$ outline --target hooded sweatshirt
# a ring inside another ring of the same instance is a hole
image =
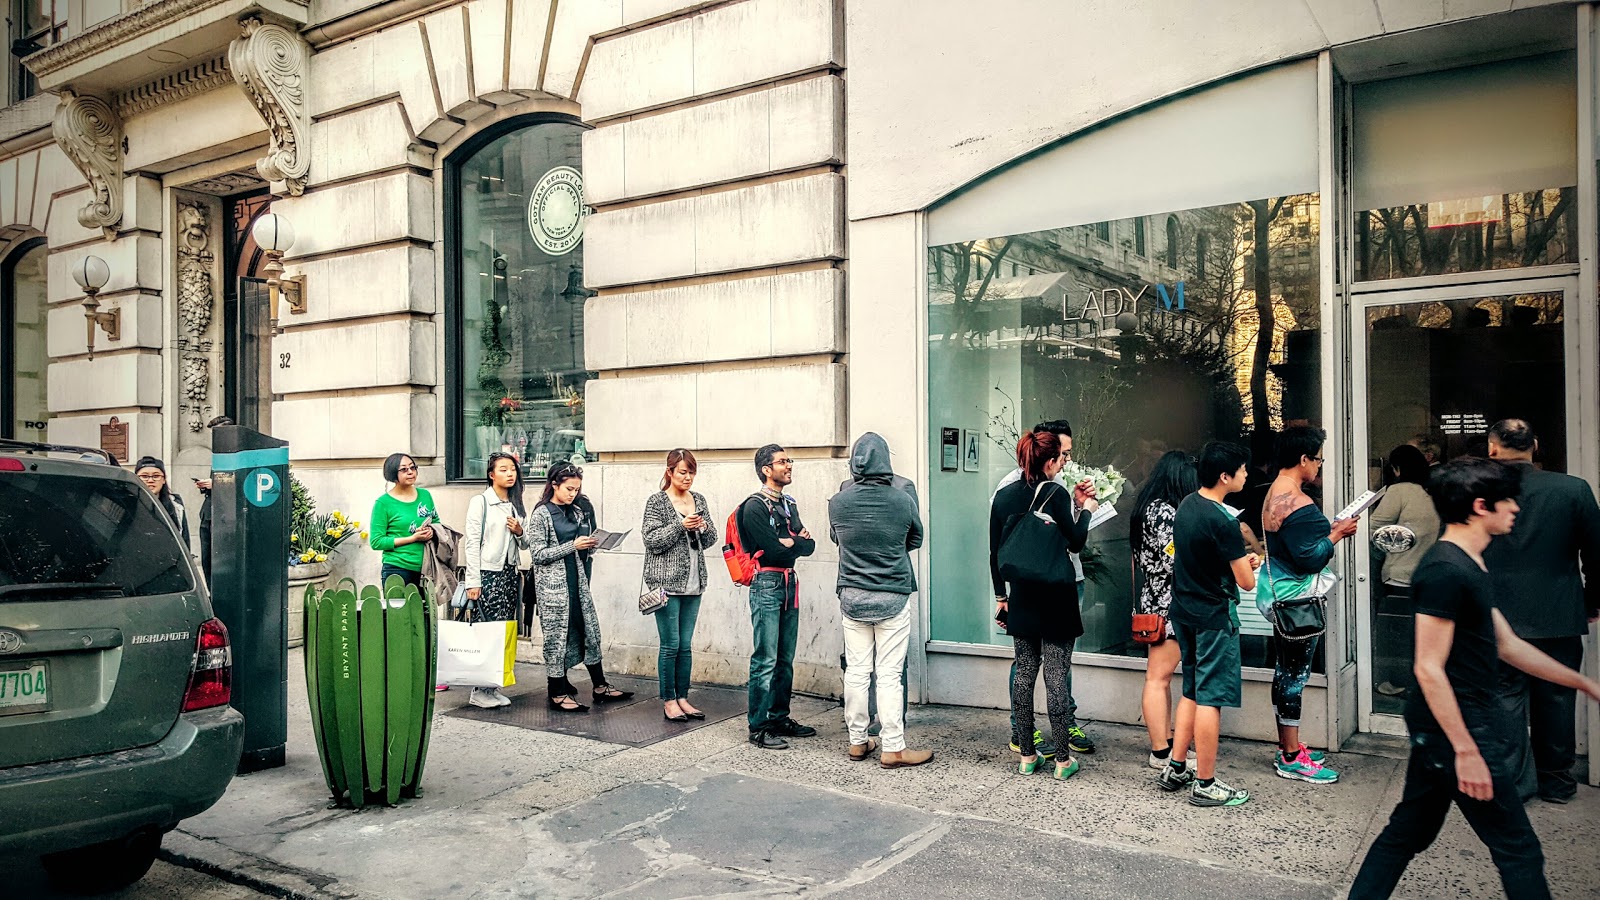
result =
[[[882,437],[869,431],[856,441],[851,456],[852,483],[829,500],[830,536],[839,548],[838,587],[842,596],[846,589],[900,595],[898,606],[903,609],[904,599],[918,589],[908,553],[922,545],[923,531],[912,484],[893,475],[888,445]],[[857,615],[845,607],[845,615],[865,622],[877,618],[877,610]],[[899,608],[887,612],[889,616],[899,614]]]

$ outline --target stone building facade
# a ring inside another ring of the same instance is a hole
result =
[[[207,470],[205,420],[223,411],[290,441],[294,470],[323,506],[363,514],[382,489],[381,458],[402,449],[417,458],[448,522],[459,523],[489,450],[512,447],[534,481],[554,462],[579,456],[604,526],[635,529],[669,448],[700,454],[699,488],[722,515],[756,486],[751,451],[778,441],[800,461],[793,491],[818,535],[854,436],[875,429],[922,488],[930,527],[911,676],[914,697],[1002,706],[1008,646],[987,627],[985,503],[1017,427],[1070,414],[1098,458],[1139,474],[1158,451],[1217,437],[1251,441],[1298,420],[1329,426],[1330,504],[1366,488],[1389,445],[1419,430],[1465,447],[1458,402],[1368,403],[1364,385],[1398,332],[1445,320],[1525,323],[1513,342],[1558,339],[1563,401],[1541,408],[1564,468],[1593,478],[1600,456],[1595,370],[1594,12],[1587,3],[1225,0],[1204,5],[1015,3],[975,9],[954,0],[34,0],[15,4],[12,33],[38,45],[8,72],[11,105],[0,112],[0,224],[8,316],[7,434],[96,446],[111,416],[126,427],[127,454],[166,456],[179,486]],[[1307,728],[1322,741],[1395,726],[1379,691],[1387,619],[1364,554],[1350,553],[1329,643],[1307,695]],[[1140,662],[1127,640],[1126,527],[1102,528],[1079,650],[1078,698],[1087,717],[1134,722]],[[655,629],[632,611],[642,549],[636,535],[595,567],[609,660],[619,671],[653,672]],[[836,694],[839,645],[831,544],[803,565],[798,686]],[[742,592],[714,577],[700,621],[696,678],[741,683],[750,635]],[[305,309],[267,323],[266,259],[248,227],[269,209],[294,227],[284,275],[302,278]],[[73,264],[92,253],[111,266],[100,309],[120,311],[118,339],[97,330],[91,359]],[[1476,134],[1479,164],[1453,164],[1467,142],[1456,99],[1482,87],[1504,127]],[[1247,708],[1225,726],[1240,735],[1270,731],[1263,673],[1251,670]],[[375,553],[342,554],[344,571],[375,574]],[[1404,162],[1449,158],[1447,185]],[[1189,417],[1162,405],[1184,396],[1205,410]]]

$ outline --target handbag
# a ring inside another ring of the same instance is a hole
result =
[[[1037,510],[1045,488],[1053,485],[1061,490],[1061,485],[1046,480],[1037,487],[1034,498],[1026,514],[1018,516],[1003,538],[997,556],[1000,575],[1007,582],[1030,582],[1050,584],[1073,584],[1076,576],[1067,553],[1065,538],[1056,525]]]
[[[1300,596],[1287,599],[1279,599],[1269,558],[1262,563],[1267,572],[1268,588],[1272,600],[1267,617],[1278,637],[1291,641],[1307,641],[1321,636],[1327,630],[1326,613],[1326,596],[1312,590]]]
[[[1132,619],[1132,638],[1136,643],[1145,644],[1158,644],[1166,638],[1166,618],[1159,614],[1133,614]]]
[[[643,589],[638,597],[638,608],[641,615],[651,615],[666,607],[668,603],[668,598],[664,588]],[[644,578],[643,571],[641,571],[641,589],[644,585]]]

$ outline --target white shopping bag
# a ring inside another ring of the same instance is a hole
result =
[[[514,669],[517,632],[515,621],[468,622],[439,620],[438,627],[437,681],[442,684],[467,687],[506,687],[515,684]]]

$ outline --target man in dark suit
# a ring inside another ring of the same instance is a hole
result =
[[[1494,541],[1484,558],[1494,578],[1498,607],[1518,636],[1572,669],[1582,667],[1582,639],[1600,606],[1600,508],[1589,485],[1578,477],[1536,469],[1532,461],[1538,445],[1530,425],[1522,419],[1498,421],[1489,431],[1489,456],[1522,470],[1521,510],[1513,532]],[[1566,803],[1577,793],[1572,771],[1575,759],[1575,692],[1501,665],[1500,697],[1514,721],[1530,723],[1532,740],[1523,743],[1518,761],[1518,788],[1525,800],[1536,793],[1547,802]]]

